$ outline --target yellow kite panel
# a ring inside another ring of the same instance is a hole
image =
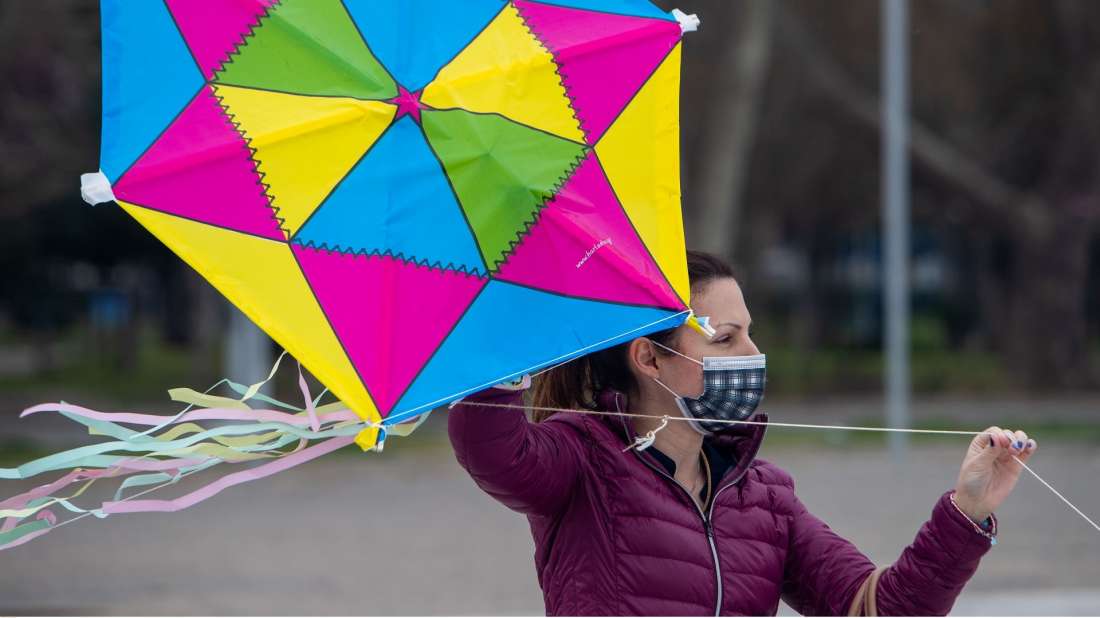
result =
[[[597,155],[619,199],[643,241],[648,247],[672,286],[686,304],[690,302],[690,287],[687,274],[681,212],[679,131],[678,127],[681,50],[681,45],[677,44],[596,146]]]
[[[509,4],[466,49],[440,71],[434,81],[425,88],[420,101],[438,109],[461,108],[475,112],[500,114],[510,119],[579,143],[584,143],[584,136],[571,108],[552,56],[529,31],[515,7]]]
[[[214,86],[216,94],[254,150],[259,169],[268,185],[273,207],[278,209],[277,216],[284,219],[283,227],[293,236],[322,201],[388,127],[396,112],[396,106],[381,102],[338,97],[312,97],[227,86]]]
[[[288,244],[176,217],[120,201],[120,205],[146,228],[203,276],[255,323],[301,362],[338,397],[366,421],[380,422],[378,412],[309,287]]]

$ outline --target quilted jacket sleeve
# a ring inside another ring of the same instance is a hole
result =
[[[498,389],[488,389],[468,397],[448,412],[448,431],[458,462],[471,476],[480,488],[509,508],[528,515],[551,515],[563,508],[575,490],[580,468],[582,443],[578,431],[566,423],[552,419],[537,424],[529,422],[523,409],[483,406],[478,403],[522,405],[522,395],[517,392]]]
[[[905,549],[898,560],[885,571],[879,579],[876,600],[879,615],[947,615],[964,586],[975,571],[982,556],[989,550],[990,540],[978,532],[972,522],[951,504],[948,491],[937,502],[928,521],[922,525],[912,544]],[[875,567],[855,546],[835,533],[823,522],[808,512],[797,498],[783,587],[783,600],[802,615],[846,615],[858,588]]]

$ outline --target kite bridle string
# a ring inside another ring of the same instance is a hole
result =
[[[718,419],[708,419],[708,422],[732,425],[767,426],[789,428],[822,429],[892,433],[930,434],[937,435],[963,435],[971,437],[984,432],[973,432],[954,430],[941,430],[875,427],[790,423],[766,421],[749,421]],[[671,421],[690,422],[691,419],[681,416],[670,416],[656,417],[651,415],[616,411],[590,410],[482,402],[472,402],[458,401],[453,404],[454,408],[461,405],[506,409],[518,409],[562,413],[575,413],[602,416],[616,416],[628,418],[659,419],[664,423]],[[1040,476],[1029,466],[1013,454],[1011,458],[1041,483],[1095,529],[1100,533],[1100,526]]]

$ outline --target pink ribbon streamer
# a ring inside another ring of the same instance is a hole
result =
[[[175,471],[182,468],[201,463],[206,460],[201,458],[156,460],[150,459],[133,458],[124,460],[109,468],[89,470],[73,470],[53,482],[39,486],[21,494],[0,501],[0,509],[22,509],[32,500],[49,496],[58,490],[74,483],[92,479],[109,478],[136,472],[157,471]],[[18,522],[20,518],[8,517],[0,527],[0,533],[10,531]]]
[[[305,449],[285,456],[275,461],[250,469],[228,475],[188,494],[172,500],[127,500],[104,503],[102,509],[106,514],[145,512],[174,512],[188,508],[213,496],[229,487],[269,476],[296,466],[354,443],[354,436],[345,436],[330,439]]]
[[[316,431],[320,422],[360,420],[352,410],[342,410],[318,416],[310,401],[307,410],[312,411],[308,419],[296,415],[269,409],[242,410],[227,408],[206,408],[190,411],[173,420],[173,425],[187,421],[210,420],[262,421],[279,422],[297,426],[309,425]],[[37,405],[26,409],[20,414],[20,418],[33,414],[46,411],[64,412],[92,419],[120,423],[156,426],[171,418],[159,415],[121,412],[102,412],[66,403],[50,403]]]

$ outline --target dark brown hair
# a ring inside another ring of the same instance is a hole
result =
[[[537,408],[596,409],[597,405],[595,399],[598,393],[606,389],[612,389],[624,393],[635,393],[638,386],[635,378],[629,367],[627,358],[630,341],[580,357],[536,376],[533,381],[531,404]],[[735,278],[733,268],[722,259],[708,253],[697,251],[687,251],[688,278],[693,294],[699,293],[713,280],[725,278]],[[673,348],[673,338],[676,328],[650,333],[646,338]],[[541,422],[554,413],[547,410],[535,410],[533,415],[535,422]]]

